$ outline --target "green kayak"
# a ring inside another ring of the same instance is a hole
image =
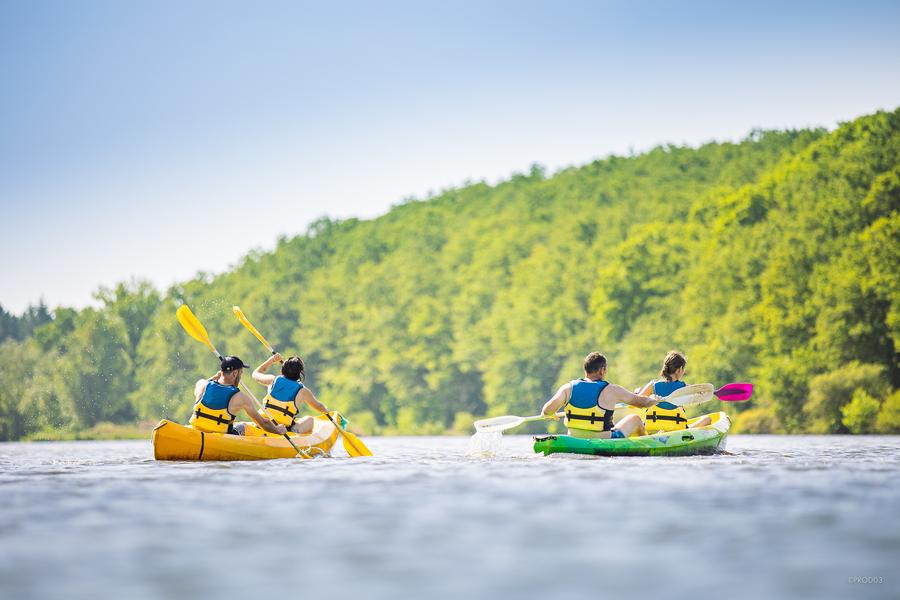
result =
[[[586,439],[563,435],[551,435],[535,437],[534,444],[534,451],[546,455],[557,453],[567,453],[603,456],[678,456],[704,454],[712,454],[724,449],[730,422],[725,412],[708,414],[713,423],[703,427],[658,433],[653,435],[620,439]],[[690,419],[689,424],[700,418]]]

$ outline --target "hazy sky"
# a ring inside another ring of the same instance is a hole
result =
[[[163,287],[203,271],[224,271],[251,248],[272,248],[278,235],[300,233],[317,217],[377,216],[405,197],[480,179],[496,181],[539,161],[551,170],[665,142],[690,144],[743,137],[750,129],[827,125],[900,104],[900,2],[562,2],[391,2],[3,1],[0,6],[0,304],[16,312],[42,297],[51,305],[86,305],[96,287],[138,276]]]

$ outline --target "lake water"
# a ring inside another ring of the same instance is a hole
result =
[[[529,436],[505,436],[503,449],[494,460],[465,458],[469,438],[367,438],[375,457],[350,459],[344,455],[311,461],[284,460],[249,463],[167,463],[153,461],[150,442],[0,443],[0,599],[90,598],[176,598],[263,597],[315,599],[446,598],[900,598],[900,437],[732,436],[727,455],[675,458],[604,458],[532,455]]]

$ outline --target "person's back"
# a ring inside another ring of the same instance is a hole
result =
[[[569,435],[581,437],[593,437],[598,433],[612,430],[614,426],[613,421],[614,410],[610,410],[602,407],[599,401],[602,392],[610,384],[602,379],[592,380],[587,373],[585,378],[568,382],[571,387],[568,401],[564,406],[565,422],[569,430]]]
[[[267,393],[264,399],[264,408],[272,417],[275,422],[282,424],[289,428],[293,426],[299,410],[296,400],[297,395],[304,386],[299,380],[291,379],[279,374],[267,388]]]
[[[200,396],[196,399],[189,422],[192,427],[205,432],[216,433],[231,433],[236,416],[229,411],[229,405],[233,396],[239,392],[239,387],[232,385],[225,385],[212,378],[207,380]]]

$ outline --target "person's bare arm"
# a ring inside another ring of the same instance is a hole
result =
[[[278,424],[260,414],[251,398],[243,392],[237,392],[231,399],[229,403],[229,412],[236,415],[239,410],[244,410],[251,418],[255,422],[263,429],[268,432],[282,435],[286,433],[287,429],[284,425]]]
[[[203,394],[208,383],[208,380],[204,379],[199,379],[195,384],[194,393],[195,401],[199,401]]]
[[[328,412],[328,409],[325,405],[318,401],[314,394],[308,388],[304,387],[298,393],[296,399],[296,403],[299,407],[300,402],[304,402],[314,410],[320,413],[324,413]]]
[[[544,416],[552,416],[561,408],[565,405],[569,398],[571,393],[571,383],[566,383],[558,389],[556,393],[546,402],[542,409],[541,414]]]
[[[265,386],[272,385],[276,379],[276,375],[267,374],[266,372],[269,367],[276,362],[282,362],[281,354],[275,353],[268,359],[254,370],[251,376],[257,382]]]
[[[651,396],[653,392],[653,386],[654,382],[652,380],[646,384],[643,388],[636,392],[639,395],[647,397]]]
[[[656,396],[646,397],[639,394],[632,393],[620,385],[614,384],[609,384],[603,390],[601,394],[601,402],[609,409],[613,408],[619,402],[641,408],[646,408],[655,405],[660,399]]]

